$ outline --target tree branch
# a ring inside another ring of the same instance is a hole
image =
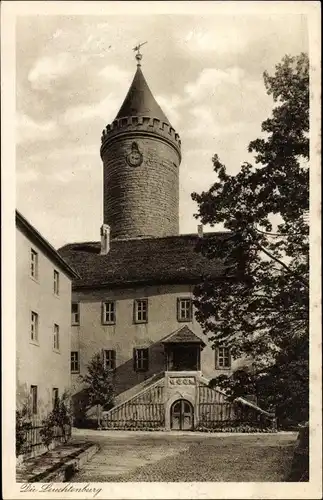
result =
[[[255,243],[256,246],[268,256],[287,270],[287,272],[296,278],[296,280],[303,284],[307,289],[309,289],[309,285],[308,281],[301,277],[296,273],[289,268],[286,264],[272,254],[266,249],[261,245],[257,243]]]

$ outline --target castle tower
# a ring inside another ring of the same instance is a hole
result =
[[[179,234],[179,167],[181,159],[180,138],[159,106],[149,88],[141,69],[141,55],[138,50],[137,57],[137,69],[132,83],[125,99],[114,121],[103,130],[101,151],[104,173],[104,223],[110,226],[112,239],[168,236]]]

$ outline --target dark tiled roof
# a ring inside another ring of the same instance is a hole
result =
[[[205,345],[203,341],[193,332],[187,327],[189,326],[185,325],[168,336],[161,342],[166,343],[196,343],[200,344]]]
[[[198,235],[181,235],[161,238],[149,238],[118,240],[112,240],[110,244],[110,252],[106,255],[100,255],[100,242],[71,243],[66,245],[59,250],[60,255],[77,271],[82,278],[74,281],[74,287],[119,286],[129,284],[194,283],[200,281],[202,276],[210,276],[214,278],[219,278],[232,273],[232,264],[214,259],[208,259],[196,251],[196,246],[199,240]],[[216,244],[231,238],[231,233],[206,233],[203,238],[213,238]]]
[[[115,119],[126,117],[137,116],[143,116],[157,118],[164,122],[169,123],[169,121],[156,101],[145,79],[140,67],[138,67],[133,80],[126,97]]]

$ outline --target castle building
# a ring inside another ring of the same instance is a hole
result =
[[[16,296],[17,300],[16,309],[16,375],[17,408],[21,409],[25,405],[29,406],[32,417],[41,418],[51,411],[58,397],[62,396],[65,391],[70,389],[70,362],[71,340],[70,308],[71,298],[72,280],[78,276],[56,251],[34,227],[16,210]]]
[[[203,235],[201,229],[195,234],[179,234],[179,172],[181,160],[181,140],[156,101],[146,81],[141,68],[141,54],[138,52],[136,72],[124,101],[114,121],[103,130],[100,153],[103,163],[104,224],[101,229],[101,241],[67,244],[59,250],[60,254],[79,274],[81,278],[73,280],[71,370],[75,401],[82,391],[79,374],[84,375],[93,355],[100,352],[106,364],[112,371],[115,390],[115,407],[106,413],[109,427],[118,428],[130,426],[188,430],[196,428],[208,419],[214,419],[220,405],[225,403],[224,394],[208,387],[209,380],[221,374],[229,374],[242,360],[233,360],[225,345],[213,350],[195,317],[192,301],[194,285],[205,275],[222,280],[226,267],[222,261],[209,260],[195,250],[200,238],[212,238],[218,241],[228,238],[228,233],[209,233]]]

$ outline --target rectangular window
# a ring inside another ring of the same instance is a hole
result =
[[[79,364],[79,352],[77,351],[72,351],[71,354],[71,372],[74,373],[79,373],[80,369]]]
[[[59,334],[59,325],[55,324],[54,324],[53,341],[53,346],[54,350],[59,350],[60,343]]]
[[[54,409],[58,402],[59,394],[59,389],[57,388],[53,388],[52,391],[52,408]]]
[[[225,347],[218,347],[216,350],[216,368],[221,369],[226,368],[231,368],[231,358],[230,349]]]
[[[192,302],[191,298],[179,298],[177,301],[177,317],[178,321],[184,322],[188,322],[192,321]]]
[[[31,341],[36,342],[38,342],[38,315],[36,312],[32,311],[31,312],[31,318],[30,333],[30,337]]]
[[[30,391],[31,401],[31,410],[33,415],[37,415],[38,411],[38,401],[37,390],[37,386],[35,385],[31,385]]]
[[[54,271],[54,280],[53,285],[54,293],[55,295],[59,295],[59,272],[55,270]]]
[[[138,299],[134,301],[134,319],[135,323],[147,323],[148,321],[148,300],[146,299]]]
[[[116,366],[116,351],[114,350],[104,350],[104,367],[110,370],[115,370]]]
[[[102,320],[103,324],[115,324],[116,320],[116,311],[115,302],[113,301],[108,301],[103,303]]]
[[[80,304],[76,302],[74,302],[71,307],[72,323],[72,325],[79,325],[80,323]]]
[[[31,249],[30,258],[30,274],[34,279],[38,279],[38,254],[35,250]]]
[[[148,352],[148,348],[137,348],[139,349],[134,349],[134,370],[137,371],[147,371],[148,369],[149,363]]]

